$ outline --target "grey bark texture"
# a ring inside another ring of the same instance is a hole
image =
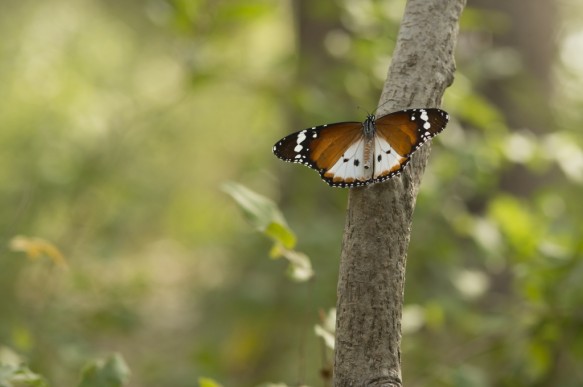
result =
[[[420,182],[431,147],[427,144],[414,154],[411,162],[401,177],[367,187],[352,189],[349,194],[348,210],[343,240],[337,295],[337,311],[334,383],[335,387],[360,386],[402,387],[400,358],[401,326],[406,261],[413,211]],[[380,101],[380,115],[397,110],[416,107],[439,107],[444,91],[453,81],[455,66],[453,54],[458,31],[458,22],[466,0],[408,0],[391,64]]]

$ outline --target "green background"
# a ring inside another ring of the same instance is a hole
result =
[[[18,353],[54,386],[74,386],[83,365],[90,359],[120,352],[132,371],[130,386],[196,386],[199,377],[211,377],[226,386],[251,386],[267,382],[326,384],[319,371],[330,367],[331,354],[313,328],[335,303],[336,278],[348,191],[328,188],[310,169],[279,162],[271,153],[272,144],[288,133],[327,122],[362,119],[377,106],[404,7],[404,1],[120,0],[3,0],[0,25],[0,344]],[[583,4],[577,0],[516,2],[471,0],[463,18],[456,56],[458,70],[453,86],[446,91],[443,107],[453,117],[447,129],[433,141],[431,155],[418,198],[408,259],[402,359],[406,386],[583,386],[583,112]],[[316,276],[307,283],[288,278],[285,260],[269,259],[272,242],[256,230],[221,186],[233,180],[275,201],[297,238],[296,248],[309,256]],[[10,246],[16,235],[45,239],[62,251],[67,269],[46,256],[33,260]]]

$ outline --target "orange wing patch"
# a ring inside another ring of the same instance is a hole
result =
[[[320,169],[330,170],[343,155],[350,146],[358,140],[362,135],[362,123],[358,122],[349,122],[345,123],[331,124],[322,129],[316,138],[310,143],[310,158],[315,161],[316,166]]]
[[[411,109],[390,114],[377,119],[376,124],[377,134],[389,142],[394,149],[402,156],[407,157],[413,152],[422,144],[442,131],[445,127],[448,121],[448,114],[439,109]]]

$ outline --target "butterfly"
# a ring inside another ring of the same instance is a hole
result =
[[[449,120],[448,114],[443,110],[431,108],[401,110],[376,118],[374,114],[369,114],[364,122],[342,122],[313,127],[288,135],[277,142],[273,147],[273,153],[279,158],[285,161],[303,164],[319,172],[322,179],[331,186],[348,188],[368,185],[384,181],[400,174],[409,162],[412,154],[428,140],[444,130]]]

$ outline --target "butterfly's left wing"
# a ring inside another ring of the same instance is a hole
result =
[[[373,182],[380,182],[399,174],[408,163],[411,155],[428,140],[444,130],[449,118],[445,111],[433,108],[425,109],[409,109],[396,112],[378,118],[375,122],[375,145]]]
[[[331,186],[342,187],[350,187],[363,185],[369,183],[372,176],[372,169],[365,167],[362,122],[342,122],[315,127],[288,135],[276,143],[273,148],[274,155],[285,161],[303,164],[319,172],[323,180]]]

